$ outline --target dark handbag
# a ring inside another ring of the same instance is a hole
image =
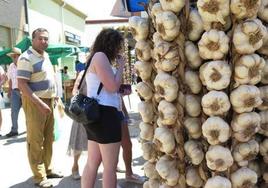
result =
[[[78,94],[74,95],[70,100],[70,104],[65,106],[65,112],[70,118],[79,123],[86,124],[91,124],[98,121],[100,118],[100,108],[98,102],[98,100],[94,98],[88,97],[80,93],[80,91],[81,85],[83,81],[88,68],[90,64],[90,60],[89,60],[84,72],[81,80],[78,87]],[[97,93],[98,96],[104,84],[100,83]]]

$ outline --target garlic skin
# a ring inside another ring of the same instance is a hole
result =
[[[171,11],[175,13],[179,13],[184,6],[185,4],[185,0],[178,1],[176,0],[160,0],[160,2],[162,6],[163,10],[167,11]]]
[[[267,138],[268,136],[268,117],[267,119],[268,115],[268,110],[263,110],[265,111],[260,111],[259,113],[261,120],[260,127],[258,133],[265,135]]]
[[[149,180],[145,182],[144,181],[143,188],[159,188],[161,183],[160,180],[156,179],[153,179],[149,178]]]
[[[137,16],[133,16],[129,18],[129,25],[131,32],[133,36],[136,41],[143,40],[144,40],[148,37],[149,31],[149,24],[148,19]]]
[[[225,22],[224,18],[230,14],[229,4],[229,0],[198,0],[197,3],[198,10],[204,22],[219,22],[223,24],[225,24]]]
[[[175,147],[175,140],[173,132],[169,129],[165,127],[159,127],[155,129],[154,137],[153,141],[158,149],[159,150],[162,152],[167,153],[165,154],[170,154],[174,151]]]
[[[233,36],[233,43],[237,52],[240,54],[251,54],[255,52],[257,50],[261,48],[264,43],[264,39],[267,33],[266,29],[262,23],[259,19],[249,19],[237,25],[235,28]]]
[[[177,163],[176,160],[172,159],[170,156],[166,155],[165,155],[161,157],[160,158],[156,164],[156,169],[160,176],[164,179],[166,184],[170,186],[174,186],[178,183],[179,175],[179,171],[178,171],[176,163]]]
[[[260,165],[258,162],[258,160],[253,160],[255,161],[250,161],[248,165],[248,168],[254,171],[255,172],[256,172],[258,178],[262,176],[262,173]]]
[[[155,63],[155,67],[159,70],[166,71],[164,72],[169,72],[174,70],[176,69],[178,64],[180,63],[180,59],[177,57],[175,58],[169,59],[165,59],[158,61]]]
[[[225,115],[229,110],[231,106],[229,99],[226,93],[219,91],[212,90],[203,96],[202,99],[201,103],[203,110],[204,113],[209,116],[218,116]]]
[[[188,25],[189,25],[188,36],[191,41],[196,41],[200,38],[202,33],[203,33],[204,29],[203,27],[203,23],[202,19],[200,15],[196,9],[191,9],[190,11]]]
[[[262,100],[260,96],[260,91],[256,86],[248,85],[240,85],[240,86],[232,91],[230,95],[230,100],[232,105],[235,112],[240,113],[249,112],[253,110],[255,108],[262,104],[263,101]]]
[[[230,79],[232,74],[230,66],[227,62],[223,61],[211,61],[204,64],[200,67],[200,78],[203,84],[203,85],[207,86],[207,89],[210,90],[220,90],[224,89],[228,87],[230,83]]]
[[[208,168],[212,169],[210,170],[220,171],[224,171],[231,167],[233,163],[233,158],[229,149],[224,147],[220,145],[213,145],[215,146],[210,146],[206,154],[206,159]]]
[[[140,40],[136,42],[135,47],[135,52],[137,56],[137,57],[139,60],[144,62],[145,61],[149,61],[151,58],[151,46],[149,42],[144,40]]]
[[[200,41],[198,43],[199,53],[201,58],[204,59],[209,59],[218,60],[223,58],[227,53],[229,49],[229,38],[223,31],[219,31],[215,29],[211,29],[203,34]]]
[[[265,59],[265,65],[262,71],[262,75],[261,73],[262,77],[261,75],[262,79],[261,77],[261,83],[264,84],[268,84],[268,59]]]
[[[155,146],[152,142],[144,142],[144,144],[143,142],[141,146],[143,153],[143,158],[146,160],[150,162],[155,162],[157,158],[157,152]]]
[[[197,95],[191,95],[187,94],[185,97],[185,109],[187,114],[192,117],[197,117],[199,116],[201,112],[200,97]]]
[[[204,158],[204,152],[203,152],[201,147],[199,143],[196,141],[192,140],[188,140],[184,145],[184,149],[187,155],[190,159],[192,164],[197,165],[199,165],[202,161]]]
[[[207,140],[210,145],[215,145],[226,142],[229,139],[230,135],[230,130],[229,126],[223,119],[219,117],[213,116],[214,117],[210,117],[203,123],[202,128],[202,132],[204,136]]]
[[[152,90],[147,83],[143,82],[139,82],[136,86],[136,88],[138,95],[145,99],[146,100],[150,100],[153,96],[153,92]]]
[[[199,77],[198,72],[197,72],[190,70],[186,70],[185,75],[185,81],[187,85],[188,85],[190,89],[193,94],[197,94],[201,91],[202,87],[201,81],[200,81]]]
[[[186,41],[185,46],[185,55],[187,60],[187,64],[192,68],[195,69],[200,68],[198,67],[202,64],[202,60],[199,54],[199,51],[197,47],[194,43],[190,41]]]
[[[261,77],[262,71],[265,65],[265,60],[257,54],[252,54],[248,55],[244,55],[236,62],[235,63],[235,78],[234,76],[235,81],[239,84],[245,84],[254,85],[260,82],[262,77],[262,75]]]
[[[156,15],[156,29],[163,39],[167,41],[173,41],[179,34],[180,30],[180,26],[181,24],[179,20],[175,14],[173,12],[169,11],[165,11]]]
[[[205,188],[232,188],[232,186],[230,180],[224,177],[219,176],[216,176],[209,178],[206,183],[204,187]]]
[[[268,164],[268,138],[267,138],[262,142],[260,144],[260,153],[263,157],[264,162],[267,164]]]
[[[134,66],[138,76],[140,76],[143,81],[149,80],[151,76],[152,70],[152,66],[150,62],[146,62],[136,61]]]
[[[255,18],[257,15],[257,13],[261,3],[261,0],[231,0],[230,9],[231,7],[231,12],[234,14],[236,18],[240,19],[249,18]]]
[[[256,157],[259,152],[259,144],[255,140],[251,140],[245,143],[240,143],[237,145],[235,147],[232,153],[233,153],[234,160],[240,165],[238,166],[246,166],[248,165],[250,160],[252,160]]]
[[[162,125],[171,125],[175,124],[176,121],[178,117],[178,111],[175,106],[175,105],[171,103],[164,100],[161,100],[158,106],[159,116],[160,121]]]
[[[176,78],[170,75],[169,74],[162,71],[156,75],[154,82],[155,89],[158,94],[167,101],[170,102],[174,101],[177,97],[179,86]]]
[[[186,182],[188,186],[195,187],[195,188],[202,187],[204,183],[200,176],[197,168],[191,167],[187,169],[186,174]]]
[[[139,124],[140,132],[140,138],[147,141],[152,141],[153,139],[154,134],[154,130],[153,125],[152,125],[148,123],[142,122]]]
[[[259,110],[268,110],[268,85],[261,87],[259,87],[260,92],[260,96],[263,101],[263,103],[259,106],[258,107]]]
[[[184,122],[184,125],[190,138],[198,139],[202,134],[201,125],[202,124],[200,118],[195,118],[187,117]]]
[[[154,116],[153,107],[152,103],[148,102],[145,102],[143,101],[139,103],[138,106],[138,110],[141,116],[143,122],[148,123],[152,122]]]
[[[232,25],[231,17],[229,16],[228,16],[224,18],[225,22],[225,24],[223,24],[219,22],[205,22],[204,21],[203,26],[206,32],[207,31],[208,31],[212,29],[215,29],[223,31],[228,31]]]
[[[144,164],[143,169],[144,167],[144,172],[146,176],[147,177],[151,179],[158,179],[159,177],[159,175],[155,168],[155,163],[152,163],[148,161]]]
[[[232,186],[233,188],[250,187],[254,186],[257,182],[257,174],[252,170],[248,168],[244,167],[243,167],[239,169],[238,170],[231,174],[231,178]]]
[[[268,22],[268,0],[261,0],[261,4],[258,11],[258,17],[265,21],[266,22]]]
[[[248,142],[255,133],[257,133],[260,127],[261,118],[260,117],[258,113],[254,112],[247,112],[249,113],[244,113],[235,115],[231,123],[231,126],[233,131],[233,135],[238,141],[243,142]]]

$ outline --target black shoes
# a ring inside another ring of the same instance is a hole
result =
[[[63,175],[58,173],[52,172],[52,173],[47,175],[48,180],[49,179],[56,178],[63,178],[64,176]]]
[[[11,132],[7,134],[6,137],[9,137],[18,136],[18,132]]]

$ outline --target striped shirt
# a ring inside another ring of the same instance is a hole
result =
[[[52,98],[56,96],[56,92],[55,77],[53,67],[51,63],[48,55],[45,51],[43,55],[40,54],[32,48],[30,48],[22,54],[19,58],[17,65],[17,78],[20,78],[28,80],[28,84],[31,89],[38,97],[43,98]]]

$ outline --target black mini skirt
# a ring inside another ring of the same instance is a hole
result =
[[[117,108],[109,106],[100,105],[100,109],[101,119],[97,122],[90,125],[84,125],[84,126],[86,130],[88,140],[91,140],[101,144],[115,143],[121,141],[121,119],[118,112]]]

